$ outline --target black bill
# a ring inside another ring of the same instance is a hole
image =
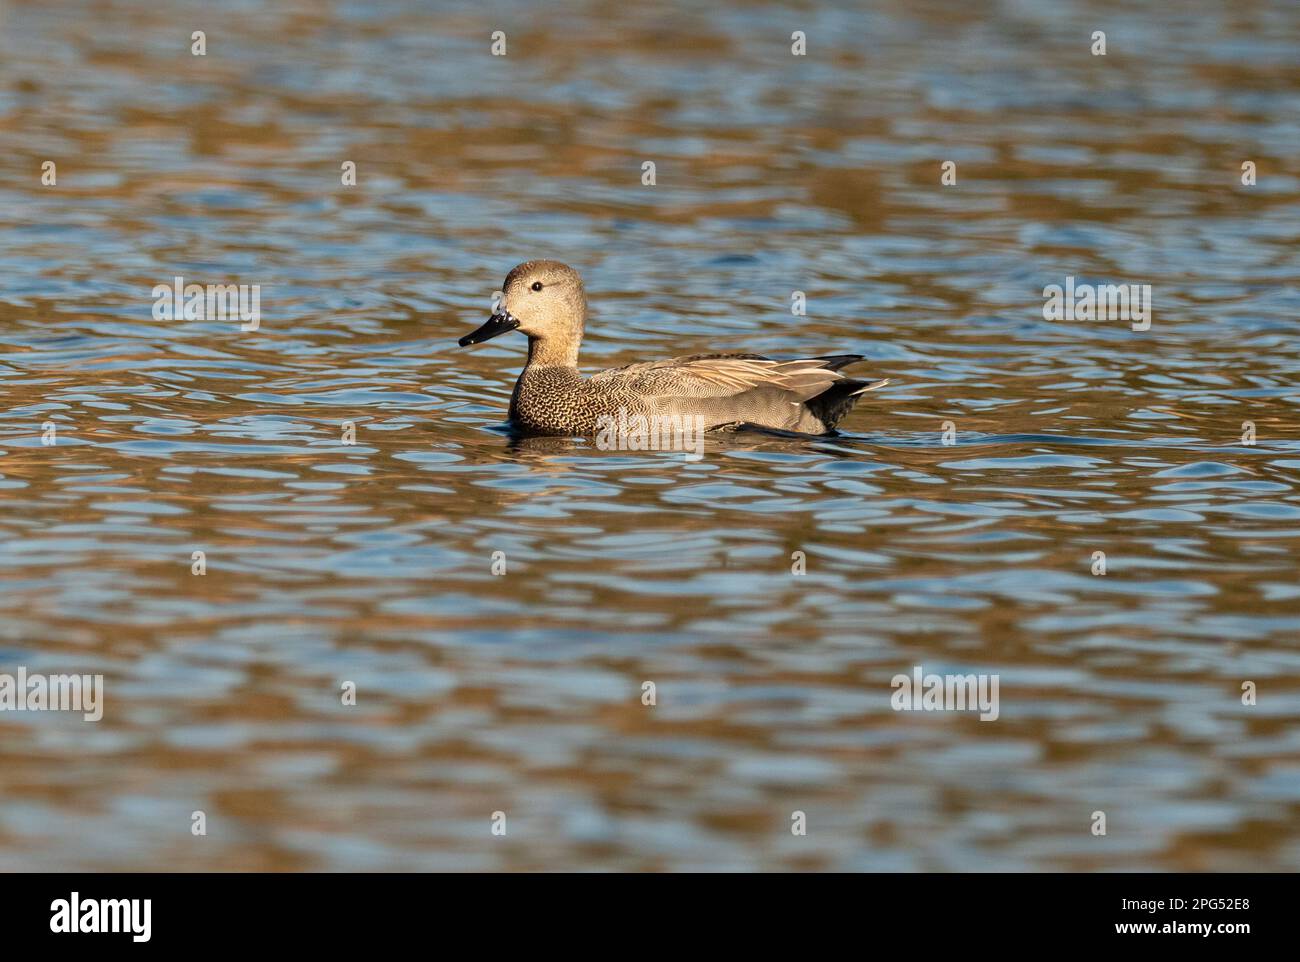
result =
[[[461,347],[483,342],[499,335],[516,329],[521,322],[507,311],[491,315],[487,322],[471,333],[459,339],[458,343]]]

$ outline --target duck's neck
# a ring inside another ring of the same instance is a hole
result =
[[[576,339],[564,339],[537,337],[530,337],[527,367],[561,367],[576,368],[580,341]]]

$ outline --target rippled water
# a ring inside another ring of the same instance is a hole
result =
[[[1138,12],[1110,3],[804,5],[580,2],[558,5],[32,3],[0,5],[0,399],[0,671],[103,673],[104,720],[54,713],[0,713],[0,869],[1300,869],[1300,446],[1297,263],[1300,15],[1293,3],[1190,4]],[[869,354],[863,374],[892,378],[825,441],[743,434],[711,439],[699,463],[673,453],[605,452],[582,440],[512,440],[500,430],[525,345],[517,335],[459,350],[511,265],[543,255],[581,269],[594,307],[582,358],[589,369],[704,350]],[[892,711],[890,679],[915,667],[999,676],[1001,717]],[[261,330],[222,320],[154,321],[151,289],[180,275],[193,282],[261,284]],[[1043,287],[1066,280],[1152,285],[1153,323],[1043,320]],[[808,56],[791,56],[791,31],[807,32]],[[492,30],[507,32],[507,56],[490,55]],[[190,55],[192,31],[206,31],[207,56]],[[1093,30],[1107,32],[1107,55],[1089,54]],[[807,317],[791,316],[794,290],[807,293]]]

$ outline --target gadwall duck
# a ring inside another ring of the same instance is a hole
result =
[[[862,395],[889,382],[852,380],[838,370],[863,359],[859,354],[779,361],[753,354],[699,354],[625,366],[583,377],[576,366],[588,308],[583,283],[577,271],[555,260],[533,260],[517,265],[506,277],[498,310],[482,327],[459,339],[459,346],[474,345],[515,329],[529,337],[528,359],[513,392],[508,416],[514,429],[523,433],[592,437],[605,419],[635,417],[696,418],[706,431],[748,425],[809,434],[829,434]]]

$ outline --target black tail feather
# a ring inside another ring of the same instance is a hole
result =
[[[868,381],[853,379],[844,379],[834,383],[827,390],[805,402],[807,407],[825,426],[829,432],[850,412],[861,396],[865,392],[884,385],[886,381]]]
[[[858,362],[866,359],[864,355],[847,354],[845,355],[838,355],[817,357],[812,359],[826,362],[821,366],[834,372]]]

